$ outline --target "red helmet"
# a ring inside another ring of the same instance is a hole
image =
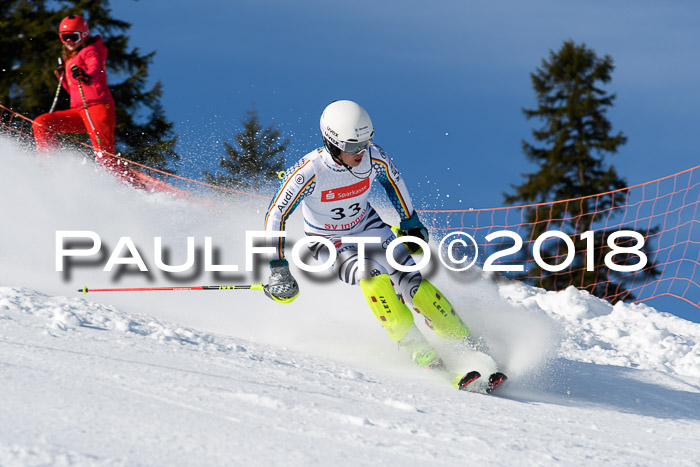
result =
[[[89,29],[87,21],[83,17],[76,15],[69,15],[62,20],[59,26],[59,36],[61,36],[61,40],[64,40],[62,34],[63,33],[72,32],[76,32],[80,33],[80,40],[73,42],[77,42],[84,41],[89,35]]]

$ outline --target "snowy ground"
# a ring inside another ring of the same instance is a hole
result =
[[[79,287],[207,284],[215,278],[209,273],[192,274],[185,280],[154,271],[149,275],[130,272],[119,275],[102,272],[105,258],[71,268],[69,276],[55,271],[55,230],[91,230],[99,233],[105,245],[113,249],[120,236],[131,236],[152,265],[152,237],[159,235],[171,243],[174,265],[187,236],[212,236],[221,250],[220,262],[242,264],[241,231],[260,229],[265,201],[227,199],[211,202],[172,200],[124,189],[67,153],[42,162],[0,138],[0,209],[5,220],[0,237],[0,465],[453,465],[466,462],[524,465],[621,465],[700,465],[700,325],[639,305],[610,305],[575,289],[553,294],[512,282],[496,282],[476,272],[456,278],[434,270],[431,276],[511,378],[497,396],[457,392],[434,374],[413,367],[384,334],[356,289],[299,275],[303,294],[291,306],[276,305],[257,292],[184,292],[77,294]],[[441,348],[454,367],[464,366],[470,357]],[[229,273],[232,283],[265,279],[246,273]]]

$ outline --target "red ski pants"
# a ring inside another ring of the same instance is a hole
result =
[[[39,152],[46,152],[58,146],[58,140],[55,133],[88,133],[94,147],[110,154],[115,154],[115,141],[114,132],[116,121],[115,111],[113,106],[109,104],[97,104],[87,108],[95,128],[94,132],[84,108],[63,110],[41,115],[34,120],[33,129],[36,145]],[[115,159],[105,154],[101,159]],[[107,161],[103,161],[104,165],[111,166]]]
[[[141,188],[142,186],[132,170],[119,159],[113,156],[115,149],[115,139],[114,134],[116,119],[114,107],[109,104],[99,104],[88,107],[88,111],[96,130],[94,132],[84,108],[58,111],[41,115],[34,120],[33,129],[37,150],[41,153],[45,153],[58,146],[58,139],[55,133],[88,133],[95,149],[103,151],[95,157],[107,170],[123,181],[127,182],[134,186]]]

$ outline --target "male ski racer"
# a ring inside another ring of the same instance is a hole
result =
[[[402,272],[391,266],[386,259],[386,248],[396,237],[390,226],[385,224],[367,200],[372,182],[377,181],[382,185],[401,219],[400,230],[428,242],[428,233],[414,209],[406,187],[398,171],[382,148],[372,143],[374,131],[369,115],[359,104],[347,100],[333,101],[323,111],[320,122],[324,146],[307,154],[288,170],[269,207],[265,220],[265,231],[270,232],[284,231],[287,218],[301,203],[307,235],[325,237],[335,246],[337,255],[333,268],[339,279],[351,285],[359,284],[369,306],[392,340],[408,351],[413,361],[423,367],[444,369],[444,363],[414,323],[413,315],[405,303],[411,304],[438,336],[458,341],[465,339],[471,333],[442,293],[418,272]],[[277,302],[289,303],[299,295],[299,288],[289,269],[284,253],[284,238],[275,242],[276,258],[270,262],[271,272],[266,294]],[[365,269],[360,272],[357,243],[342,243],[341,237],[381,237],[380,243],[365,245]],[[325,264],[329,257],[328,249],[317,241],[309,246],[315,259]],[[396,248],[393,255],[396,262],[405,266],[416,265],[406,248]]]

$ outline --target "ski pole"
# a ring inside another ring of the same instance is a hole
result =
[[[159,287],[137,288],[105,288],[99,289],[89,288],[86,286],[81,289],[77,291],[86,294],[89,292],[123,292],[146,291],[184,291],[207,290],[259,290],[264,291],[264,284],[260,283],[254,283],[249,285],[233,285],[211,286],[196,286],[174,287]]]
[[[98,144],[100,152],[101,150],[101,144],[100,139],[90,115],[87,104],[82,87],[81,80],[76,79],[79,89],[84,106],[84,109],[93,132],[94,133]],[[77,68],[77,65],[72,65],[71,70],[72,71]]]
[[[60,76],[58,85],[56,90],[54,99],[51,107],[49,113],[53,113],[58,100],[63,81],[65,74],[65,69],[64,69]],[[63,63],[61,57],[59,57],[58,60],[59,66]]]

